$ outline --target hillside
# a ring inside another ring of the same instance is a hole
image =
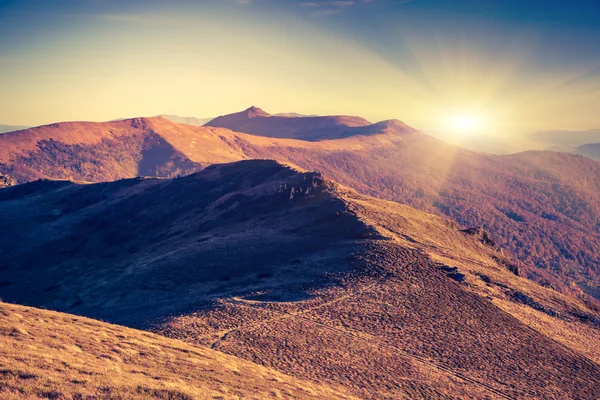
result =
[[[0,138],[0,172],[20,183],[40,179],[67,179],[89,181],[107,181],[146,175],[164,177],[189,174],[211,163],[227,162],[244,158],[243,154],[223,145],[219,129],[196,127],[192,132],[189,125],[178,125],[162,118],[139,118],[99,123],[87,122],[65,122],[2,134]]]
[[[352,398],[342,392],[291,377],[263,367],[213,350],[191,345],[150,333],[131,329],[81,317],[0,302],[0,398],[5,399],[163,399],[264,399],[269,398],[312,399],[347,399]]]
[[[347,390],[359,398],[592,398],[600,375],[598,352],[600,317],[597,309],[518,276],[520,264],[505,256],[484,231],[463,232],[457,224],[400,204],[363,196],[320,175],[270,161],[255,160],[211,166],[198,173],[178,179],[134,179],[95,184],[39,181],[0,190],[0,247],[2,278],[0,296],[6,300],[81,314],[134,327],[150,328],[165,335],[234,355],[298,378]]]
[[[466,226],[486,226],[501,246],[526,263],[525,272],[529,277],[553,286],[564,293],[582,294],[581,290],[600,299],[600,163],[580,156],[547,152],[529,152],[506,156],[490,155],[466,151],[410,129],[398,121],[386,121],[358,128],[363,133],[340,139],[312,141],[274,138],[240,133],[221,128],[178,125],[162,118],[146,118],[107,123],[64,123],[0,135],[0,171],[6,182],[26,182],[40,178],[103,181],[142,175],[173,177],[200,169],[209,164],[255,158],[266,158],[289,162],[309,170],[319,170],[329,178],[373,196],[404,203],[425,211],[451,218]],[[306,121],[311,118],[281,118],[279,123],[289,123],[292,130],[296,120]],[[272,119],[257,109],[255,118]]]
[[[133,179],[90,185],[75,184],[65,181],[39,181],[0,190],[0,255],[3,280],[0,297],[18,303],[47,307],[137,327],[162,316],[194,309],[212,293],[226,294],[251,285],[258,290],[275,283],[295,286],[318,281],[322,275],[319,268],[288,271],[288,263],[296,258],[327,254],[332,259],[341,258],[336,268],[331,260],[330,270],[347,268],[343,260],[354,237],[362,235],[363,226],[343,212],[343,204],[324,193],[320,177],[313,173],[302,174],[271,161],[249,161],[236,164],[211,166],[199,173],[175,180]],[[131,279],[141,283],[140,291],[131,291]],[[310,204],[301,201],[307,195],[311,196]],[[142,300],[151,293],[151,303]],[[244,263],[239,262],[240,253],[244,255]]]
[[[218,117],[204,125],[225,128],[235,131],[267,137],[278,138],[287,138],[314,141],[337,139],[357,135],[366,135],[382,133],[382,124],[372,124],[363,118],[351,116],[304,116],[272,115],[254,106],[244,111]],[[398,121],[394,121],[397,129],[409,132],[415,132],[414,130]]]
[[[530,152],[507,156],[496,156],[470,152],[438,142],[428,137],[388,137],[371,142],[364,141],[353,148],[339,148],[335,151],[313,149],[302,146],[270,148],[267,157],[288,161],[306,168],[310,167],[323,172],[328,177],[372,196],[401,202],[425,211],[446,216],[466,226],[485,226],[494,236],[501,246],[513,253],[515,257],[536,266],[527,270],[528,276],[541,282],[549,282],[566,292],[568,287],[579,288],[600,299],[600,163],[583,157],[549,152]],[[265,157],[264,151],[260,148],[257,152],[247,151],[250,156]]]

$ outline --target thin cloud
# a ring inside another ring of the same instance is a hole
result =
[[[418,0],[225,0],[227,1],[246,6],[261,3],[272,3],[287,4],[292,7],[306,10],[313,17],[325,17],[341,13],[347,11],[376,4],[381,5],[398,5],[412,2]]]
[[[402,4],[411,2],[417,0],[325,0],[319,1],[316,0],[312,1],[290,1],[297,6],[311,11],[310,15],[313,17],[323,17],[338,14],[344,11],[360,7],[376,4]]]

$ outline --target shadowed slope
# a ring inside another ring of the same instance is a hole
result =
[[[186,400],[199,399],[231,399],[238,398],[259,399],[283,397],[293,399],[350,399],[342,392],[297,379],[228,355],[149,333],[126,328],[76,316],[9,304],[0,303],[0,398],[5,399],[172,399]]]
[[[348,268],[343,261],[354,238],[369,234],[368,229],[345,212],[344,204],[329,193],[328,184],[316,173],[301,173],[272,161],[254,161],[210,167],[197,174],[174,180],[136,179],[90,185],[79,185],[66,182],[35,182],[5,189],[0,192],[0,224],[7,229],[0,230],[0,258],[4,283],[0,295],[6,300],[58,309],[134,326],[165,315],[202,307],[212,293],[227,294],[251,287],[258,291],[266,287],[281,286],[290,294],[300,291],[303,284],[314,285],[324,280],[319,265],[300,269],[290,263],[299,257],[311,256],[329,263],[329,272]],[[139,283],[138,290],[131,290],[132,280]]]
[[[37,182],[0,190],[0,223],[8,228],[0,233],[3,284],[0,295],[7,300],[56,308],[134,326],[150,327],[168,336],[211,347],[303,379],[347,387],[360,398],[589,398],[595,391],[600,372],[597,355],[599,314],[584,304],[514,275],[513,262],[493,247],[462,231],[456,224],[402,205],[362,196],[315,173],[299,171],[272,161],[248,161],[212,166],[196,174],[173,180],[140,179],[82,186],[66,182]]]

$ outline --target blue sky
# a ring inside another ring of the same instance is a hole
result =
[[[593,0],[556,1],[460,0],[342,0],[334,1],[286,0],[126,1],[108,0],[0,1],[0,123],[38,124],[67,119],[103,120],[125,116],[167,113],[204,117],[230,112],[254,103],[272,112],[295,111],[313,114],[334,113],[359,114],[371,119],[399,118],[416,125],[434,128],[453,110],[466,109],[487,113],[496,130],[581,129],[600,127],[595,111],[600,105],[600,6]]]

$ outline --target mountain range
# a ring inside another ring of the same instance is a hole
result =
[[[314,117],[300,118],[271,116],[255,106],[243,112],[217,118],[202,127],[176,124],[163,118],[141,118],[103,123],[60,123],[2,135],[0,139],[0,169],[4,182],[26,182],[38,179],[66,179],[97,182],[140,176],[172,177],[197,171],[211,164],[247,159],[274,159],[324,173],[327,177],[375,197],[402,202],[428,212],[448,217],[465,226],[484,226],[501,246],[524,263],[523,275],[573,295],[599,297],[600,247],[599,227],[600,215],[600,163],[581,156],[551,152],[528,152],[502,156],[471,152],[445,143],[415,130],[396,120],[371,124],[359,117]],[[264,127],[264,136],[253,130]],[[245,130],[250,133],[236,132],[230,129]]]
[[[384,121],[378,124],[372,124],[363,118],[350,116],[318,116],[312,117],[280,116],[272,115],[259,108],[253,106],[241,112],[218,117],[206,123],[205,126],[209,126],[229,129],[233,131],[275,138],[287,138],[314,141],[337,139],[358,135],[368,135],[382,132],[391,121]],[[412,129],[406,126],[407,131]],[[397,120],[395,123],[400,124]]]
[[[325,398],[594,398],[599,375],[600,307],[522,278],[521,263],[506,253],[483,228],[464,229],[457,223],[399,203],[368,197],[321,174],[271,160],[248,160],[209,166],[189,176],[170,178],[136,178],[97,183],[40,180],[0,189],[0,255],[2,276],[0,294],[5,301],[23,304],[29,307],[0,304],[2,352],[0,385],[31,393],[65,397],[77,391],[98,391],[150,398],[242,397]],[[39,310],[30,307],[49,308],[157,333],[170,339],[83,318]],[[122,377],[105,388],[97,386],[114,374],[118,370]],[[169,365],[168,371],[151,371],[152,362]]]
[[[558,148],[576,148],[576,147],[591,143],[596,143],[600,142],[600,129],[591,129],[587,130],[557,130],[537,132],[531,136],[532,139],[540,142],[545,148],[549,148],[553,147]]]

